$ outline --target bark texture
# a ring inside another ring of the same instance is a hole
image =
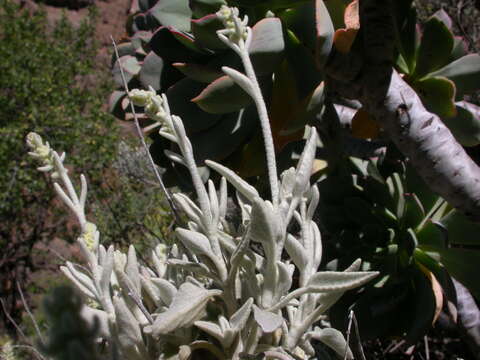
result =
[[[416,93],[393,68],[393,58],[394,30],[391,0],[360,0],[360,18],[361,26],[360,37],[349,54],[343,54],[333,51],[326,68],[329,79],[330,91],[347,98],[360,100],[364,107],[377,120],[400,150],[410,159],[413,165],[428,185],[436,192],[474,221],[480,221],[480,169],[467,154],[438,116],[427,111]]]

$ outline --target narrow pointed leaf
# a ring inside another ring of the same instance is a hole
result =
[[[318,272],[311,277],[307,285],[308,288],[315,292],[319,292],[346,291],[360,286],[369,281],[378,275],[378,272],[327,272]]]

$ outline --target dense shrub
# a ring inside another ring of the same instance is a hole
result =
[[[104,71],[99,75],[95,56],[99,47],[94,41],[95,17],[94,12],[76,29],[65,18],[54,24],[49,24],[44,10],[34,13],[26,11],[10,0],[0,0],[0,7],[0,167],[0,249],[0,296],[5,302],[10,313],[15,317],[18,313],[18,306],[15,281],[23,282],[29,270],[33,270],[32,253],[34,244],[41,240],[63,237],[69,239],[62,226],[68,219],[52,201],[54,192],[25,160],[24,149],[24,137],[30,131],[37,131],[47,136],[53,145],[75,154],[76,159],[72,164],[76,172],[88,173],[92,188],[90,194],[94,211],[99,210],[103,215],[98,224],[108,240],[135,242],[133,234],[148,228],[153,237],[158,236],[152,229],[158,225],[150,214],[145,226],[143,218],[148,214],[159,213],[152,210],[152,199],[158,199],[155,188],[146,189],[139,179],[134,179],[119,167],[113,167],[118,148],[119,136],[114,118],[102,109],[110,86],[110,75]],[[158,210],[158,200],[155,205]]]

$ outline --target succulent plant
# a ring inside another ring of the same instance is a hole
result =
[[[126,71],[129,87],[153,88],[168,95],[172,112],[184,118],[187,134],[191,137],[197,163],[205,171],[204,159],[210,159],[222,162],[247,177],[265,174],[265,160],[256,110],[253,99],[220,70],[223,65],[239,70],[243,69],[240,60],[231,49],[219,40],[215,32],[224,26],[216,13],[223,4],[232,3],[240,7],[240,14],[248,14],[253,33],[249,51],[263,94],[266,100],[271,121],[276,153],[281,153],[290,142],[302,140],[305,124],[313,120],[323,105],[323,89],[322,76],[315,63],[325,60],[331,45],[330,19],[325,7],[316,10],[314,2],[282,1],[254,2],[250,1],[198,0],[160,0],[134,2],[128,29],[131,35],[128,41],[119,45],[120,60],[114,62],[114,76],[119,87],[123,87],[119,71],[120,62]],[[183,171],[164,155],[164,149],[175,150],[174,144],[150,132],[153,141],[151,152],[157,164],[167,169],[164,180],[168,183],[178,182],[181,177],[170,175]],[[111,111],[122,119],[130,119],[127,109],[126,91],[118,90],[111,95]],[[315,27],[315,15],[325,21],[325,31],[317,37]],[[149,132],[154,127],[148,119],[142,119],[142,123]]]
[[[439,196],[434,194],[413,170],[408,160],[404,160],[390,145],[385,155],[366,160],[351,157],[345,161],[343,173],[329,175],[318,183],[322,196],[319,206],[318,220],[330,255],[327,268],[334,270],[349,261],[353,255],[363,257],[363,270],[377,270],[381,274],[375,281],[360,289],[349,292],[332,308],[331,319],[334,326],[343,330],[348,309],[354,310],[359,323],[362,338],[367,339],[382,336],[403,336],[413,344],[434,324],[442,310],[456,319],[460,305],[454,285],[455,280],[462,282],[476,297],[480,296],[480,291],[474,268],[480,259],[478,250],[468,247],[479,243],[477,237],[479,225],[471,222]]]

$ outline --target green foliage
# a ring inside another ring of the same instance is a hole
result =
[[[107,81],[100,82],[99,88],[89,86],[94,66],[96,46],[92,40],[94,30],[93,17],[82,23],[78,29],[73,28],[64,17],[50,30],[44,12],[31,14],[22,10],[10,0],[2,0],[0,14],[0,53],[2,60],[0,64],[0,129],[2,140],[0,147],[0,216],[7,219],[31,204],[29,199],[34,198],[36,203],[48,203],[51,194],[43,181],[36,180],[31,169],[25,165],[22,142],[28,131],[34,130],[46,134],[50,134],[52,145],[59,145],[68,150],[81,154],[73,165],[80,171],[90,173],[96,182],[101,180],[102,173],[107,163],[112,160],[116,150],[115,143],[117,137],[113,118],[101,110]]]
[[[238,58],[217,36],[216,32],[223,25],[215,13],[223,3],[238,6],[241,14],[248,14],[253,33],[252,42],[249,51],[271,118],[273,136],[277,154],[285,150],[284,157],[289,158],[293,154],[285,145],[302,140],[304,126],[314,119],[314,115],[323,104],[322,77],[316,66],[316,60],[320,63],[325,62],[332,45],[333,28],[325,7],[316,8],[314,2],[298,1],[270,1],[264,2],[209,0],[182,1],[139,1],[127,25],[127,32],[132,35],[129,40],[119,45],[120,58],[130,87],[145,88],[151,87],[169,96],[172,113],[183,117],[188,135],[192,135],[192,145],[196,154],[197,165],[204,167],[204,160],[209,159],[222,162],[247,177],[265,175],[265,158],[259,137],[261,133],[253,100],[242,88],[223,73],[221,67],[225,65],[241,71],[241,64]],[[182,184],[182,179],[187,177],[184,171],[163,153],[165,149],[176,151],[176,145],[151,132],[154,143],[151,152],[157,164],[166,169],[165,180],[168,185]],[[111,111],[121,119],[132,119],[125,91],[119,90],[111,95]],[[117,85],[122,87],[118,61],[114,63],[114,74]],[[259,161],[251,162],[251,153],[256,153]],[[315,15],[323,20],[316,28]],[[279,87],[289,92],[278,92]]]

